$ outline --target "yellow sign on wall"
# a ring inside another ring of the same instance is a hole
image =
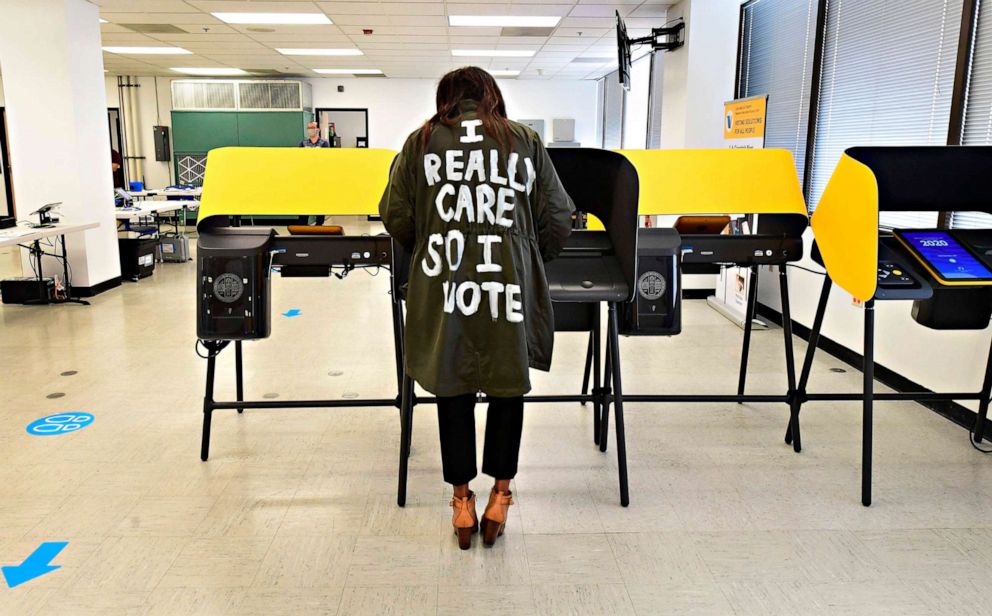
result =
[[[728,148],[762,148],[764,144],[767,104],[767,94],[753,97],[725,102],[724,127],[724,138]]]

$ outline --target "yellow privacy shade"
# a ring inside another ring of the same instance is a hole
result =
[[[215,215],[370,215],[378,213],[378,203],[387,183],[391,163],[397,153],[384,149],[350,148],[307,148],[228,147],[211,150],[208,156],[199,213],[199,224]]]
[[[835,169],[812,216],[811,224],[818,247],[829,275],[833,281],[859,300],[866,301],[874,297],[877,281],[878,239],[878,188],[876,179],[870,168],[844,153]]]
[[[807,216],[807,210],[791,153],[782,149],[670,149],[666,150],[616,150],[632,162],[639,175],[639,215],[750,214],[795,214]]]

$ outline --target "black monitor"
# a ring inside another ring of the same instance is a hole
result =
[[[616,31],[618,50],[618,71],[619,81],[624,90],[629,91],[630,87],[631,53],[631,47],[630,40],[627,36],[625,24],[618,11],[616,11]]]

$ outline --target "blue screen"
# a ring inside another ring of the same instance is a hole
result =
[[[970,253],[954,239],[944,232],[934,231],[927,231],[915,232],[904,231],[899,234],[946,280],[968,280],[992,278],[992,273]]]

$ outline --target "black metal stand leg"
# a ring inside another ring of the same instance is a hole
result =
[[[863,385],[863,409],[862,496],[861,501],[864,506],[870,506],[872,499],[872,455],[873,435],[872,431],[873,417],[873,391],[874,369],[873,349],[874,329],[874,299],[865,303]]]
[[[413,384],[412,379],[404,376],[402,381],[400,417],[401,423],[398,481],[397,505],[404,508],[406,501],[408,466],[409,460],[412,426],[412,420]]]
[[[593,392],[594,396],[593,403],[594,421],[593,419],[594,437],[594,443],[598,445],[601,441],[600,429],[602,409],[602,394],[603,382],[601,372],[601,326],[600,305],[596,304],[594,320],[593,322],[594,330],[592,335],[593,355]]]
[[[235,342],[236,383],[236,400],[240,402],[244,400],[243,387],[243,371],[242,348],[242,341],[239,340]],[[244,408],[238,408],[237,411],[239,414],[243,413]]]
[[[201,451],[200,457],[202,461],[206,461],[209,455],[210,435],[213,406],[214,378],[216,357],[213,351],[209,350],[210,354],[208,358],[206,384],[203,408],[204,413],[202,430]]]
[[[629,496],[623,410],[623,401],[618,336],[617,307],[612,302],[609,306],[609,320],[608,318],[610,355],[612,359],[612,379],[614,391],[614,407],[620,495],[620,504],[625,507],[629,505]]]
[[[606,452],[608,447],[609,417],[609,412],[613,393],[611,386],[613,379],[613,339],[612,335],[608,330],[606,342],[606,356],[602,390],[603,390],[603,399],[600,417],[599,448],[601,452]],[[608,329],[610,327],[608,318]]]
[[[988,413],[990,398],[992,395],[992,348],[990,348],[984,381],[982,387],[978,413],[973,431],[973,438],[975,443],[981,443],[984,437],[986,420]]]
[[[581,390],[581,395],[586,395],[589,390],[589,384],[592,366],[593,350],[593,343],[594,333],[590,332],[583,376],[583,380]],[[587,402],[583,401],[579,403],[585,407],[586,403]]]
[[[780,291],[782,311],[782,320],[784,340],[788,391],[787,397],[790,401],[795,397],[796,383],[791,312],[789,295],[787,270],[785,265],[779,265],[779,271]],[[795,435],[799,435],[798,422],[798,408],[794,408],[790,403],[790,425]],[[799,452],[801,448],[801,439],[795,438],[793,443],[794,451]]]
[[[394,287],[391,292],[392,294],[392,311],[393,327],[394,349],[396,367],[397,389],[397,396],[402,396],[404,373],[404,324],[402,303],[398,296],[398,292]]]
[[[818,341],[832,285],[831,277],[825,275],[808,344],[800,377],[796,390],[790,402],[790,422],[785,437],[785,443],[794,445],[794,451],[801,451],[801,438],[799,417],[806,393],[806,388],[810,375],[814,355],[818,345]]]
[[[750,269],[751,273],[747,301],[744,333],[739,374],[738,395],[743,395],[745,390],[750,342],[756,306],[756,299],[758,284],[758,269],[757,265],[752,265]]]

